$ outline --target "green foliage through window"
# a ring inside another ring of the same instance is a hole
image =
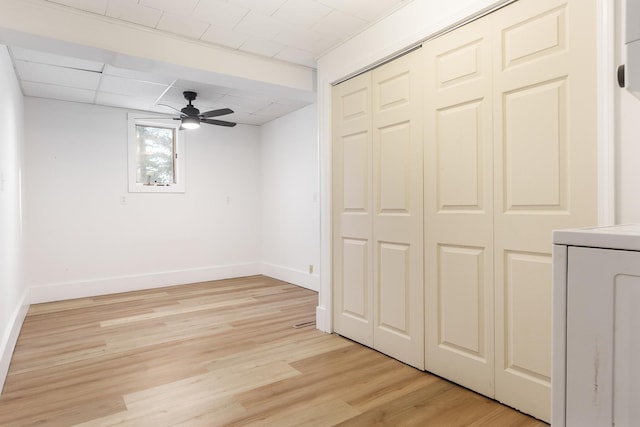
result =
[[[164,185],[175,184],[176,180],[174,162],[176,150],[175,141],[175,129],[142,125],[136,125],[136,154],[137,158],[136,177],[136,182],[141,184],[152,185]]]

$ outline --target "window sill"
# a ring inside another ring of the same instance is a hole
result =
[[[129,193],[185,193],[185,188],[184,184],[172,184],[162,185],[154,184],[150,185],[146,184],[137,184],[130,184],[129,189]]]

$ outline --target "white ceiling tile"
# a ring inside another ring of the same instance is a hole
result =
[[[317,56],[336,42],[330,40],[316,32],[309,30],[299,30],[290,28],[286,28],[276,36],[273,40],[288,46],[314,53]]]
[[[24,48],[12,47],[11,52],[14,59],[29,62],[54,65],[82,70],[94,71],[98,72],[103,70],[104,64],[93,61],[47,53]]]
[[[163,115],[171,116],[175,116],[178,114],[173,110],[160,105],[152,105],[142,110],[146,111],[153,112],[156,112]]]
[[[316,54],[317,58],[330,49],[336,46],[340,43],[340,39],[336,39],[335,37],[324,36],[313,40],[313,47],[312,51]]]
[[[157,26],[157,29],[191,38],[199,39],[204,33],[206,31],[210,24],[193,18],[188,16],[171,13],[164,13]]]
[[[271,15],[288,0],[228,0],[229,3],[241,6],[251,10],[257,13],[265,15]]]
[[[316,22],[330,13],[332,9],[314,0],[296,0],[294,1],[288,1],[273,14],[273,17],[278,20],[303,29],[309,28]]]
[[[129,96],[120,94],[102,92],[98,92],[96,96],[96,104],[124,108],[140,110],[148,110],[153,108],[153,103],[155,99],[144,98],[137,95],[133,96]]]
[[[243,17],[249,13],[249,9],[220,0],[200,0],[193,13],[193,14],[197,19],[208,22],[219,28],[231,29],[237,25]]]
[[[242,19],[234,29],[235,30],[245,34],[266,39],[272,39],[281,31],[282,23],[268,16],[262,15],[252,12],[251,12]]]
[[[194,9],[198,2],[198,0],[140,0],[139,4],[172,13],[179,14],[187,15],[191,13]]]
[[[15,66],[19,76],[22,81],[43,83],[60,86],[80,88],[83,89],[96,90],[100,81],[101,73],[74,69],[43,64],[21,61],[15,61]]]
[[[351,13],[359,18],[373,22],[379,21],[407,3],[405,1],[389,0],[384,1],[368,2],[365,0],[352,0],[355,7],[350,10]]]
[[[317,58],[346,39],[360,32],[370,24],[388,15],[413,0],[195,0],[47,0],[95,13],[106,14],[112,18],[153,28],[225,47],[268,56],[278,55],[279,59],[309,66],[311,62],[309,56],[294,49],[309,52]],[[285,51],[278,48],[276,44],[292,48]]]
[[[378,0],[374,1],[368,0],[351,0],[347,1],[343,0],[316,0],[319,2],[333,8],[360,18],[370,22],[379,20],[388,15],[398,8],[406,3],[404,0]]]
[[[285,61],[292,62],[298,64],[307,66],[311,68],[316,68],[317,64],[314,54],[310,52],[292,47],[285,47],[277,54],[276,54],[275,58]]]
[[[264,116],[270,116],[274,118],[283,116],[292,112],[302,107],[297,106],[288,104],[276,103],[271,103],[271,104],[255,113]]]
[[[241,50],[269,57],[272,57],[278,54],[285,46],[279,43],[268,40],[262,38],[254,37],[249,37],[247,41],[241,46]]]
[[[285,98],[276,98],[272,101],[278,104],[288,105],[297,110],[298,109],[302,108],[311,104],[315,102],[316,101],[310,102],[306,101],[296,100]]]
[[[241,96],[227,95],[219,101],[220,103],[238,113],[255,113],[255,112],[265,108],[273,102],[269,99],[255,96],[253,97]]]
[[[66,87],[34,82],[22,82],[21,85],[26,96],[28,96],[55,99],[67,101],[87,103],[93,103],[95,96],[95,91],[83,89]]]
[[[332,38],[337,41],[349,36],[355,34],[367,25],[367,22],[359,18],[354,17],[346,13],[336,10],[335,10],[317,22],[313,25],[312,29],[328,38]]]
[[[287,26],[280,31],[274,38],[273,40],[284,45],[295,47],[299,49],[312,51],[313,47],[313,39],[320,36],[308,30],[295,29]]]
[[[236,112],[235,114],[229,116],[225,116],[225,120],[245,124],[259,126],[272,120],[273,120],[273,117],[267,116],[261,116],[253,114]]]
[[[93,13],[104,15],[106,11],[108,3],[108,0],[47,0],[53,3],[56,3]]]
[[[168,86],[176,80],[171,76],[166,76],[159,74],[145,72],[115,67],[107,64],[104,68],[103,75],[114,76],[143,81],[146,82],[163,84]]]
[[[213,109],[225,107],[226,106],[219,106],[219,104],[226,94],[220,91],[226,92],[229,89],[219,89],[216,86],[210,87],[201,83],[197,84],[191,84],[187,82],[180,81],[165,93],[163,97],[157,103],[171,106],[175,109],[179,110],[186,106],[187,102],[182,93],[187,90],[194,91],[198,94],[196,99],[191,103],[203,112]],[[169,110],[164,110],[168,112]]]
[[[202,83],[178,79],[174,84],[172,89],[178,90],[182,100],[182,91],[195,91],[198,95],[197,100],[206,99],[217,99],[221,96],[229,93],[230,89],[225,87]]]
[[[163,94],[163,92],[167,89],[167,85],[153,83],[113,76],[103,75],[100,83],[99,90],[102,92],[125,95],[130,96],[134,95],[146,98],[151,99],[150,105]]]
[[[249,36],[240,32],[229,29],[224,29],[212,24],[202,36],[200,40],[207,42],[216,44],[234,49],[238,49],[244,42],[246,42]]]
[[[107,16],[149,27],[155,28],[159,21],[162,14],[160,10],[138,4],[138,0],[110,0],[106,13]]]

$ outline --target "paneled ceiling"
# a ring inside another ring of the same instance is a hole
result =
[[[316,58],[403,6],[411,0],[99,0],[45,0],[51,7],[70,8],[88,17],[98,15],[117,24],[139,26],[180,38],[306,67],[316,68]],[[183,80],[180,75],[152,73],[117,67],[110,64],[11,45],[10,51],[24,95],[166,113],[173,112],[167,105],[180,110],[186,103],[181,93],[185,90],[198,91],[198,99],[193,103],[202,111],[226,107],[233,109],[235,113],[223,119],[251,125],[260,125],[310,104],[312,100],[293,99],[284,94],[272,93],[266,94],[218,85],[210,81]]]

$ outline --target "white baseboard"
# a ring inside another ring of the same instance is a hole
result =
[[[157,288],[168,286],[256,275],[261,274],[261,263],[248,263],[169,271],[146,274],[103,278],[85,281],[79,281],[49,284],[45,285],[35,285],[31,287],[30,302],[34,304],[118,293]]]
[[[302,287],[318,292],[319,288],[320,279],[318,275],[308,273],[304,271],[290,268],[269,263],[263,262],[262,267],[261,274]]]
[[[16,307],[9,320],[7,327],[0,337],[0,393],[2,392],[8,372],[13,353],[24,321],[29,308],[28,293],[25,291],[18,306]]]

